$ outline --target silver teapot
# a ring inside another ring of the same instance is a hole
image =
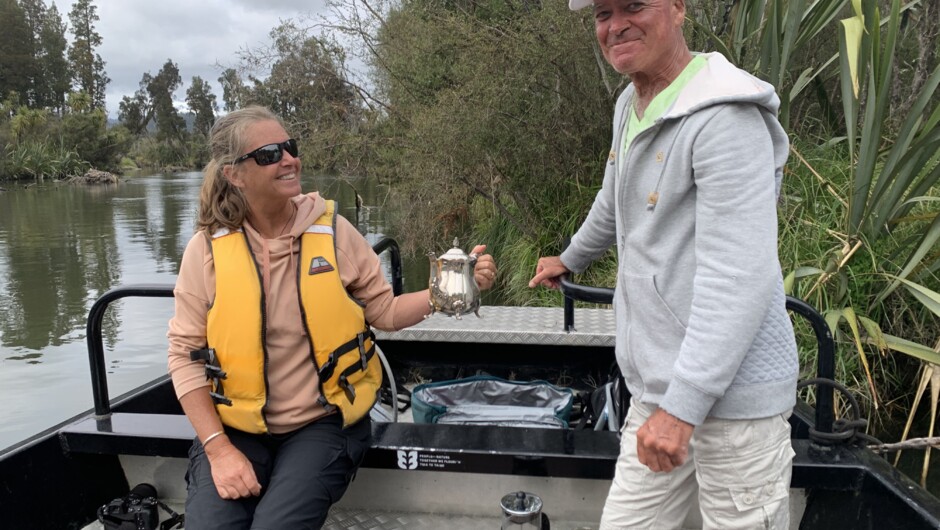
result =
[[[461,316],[473,312],[479,318],[480,290],[475,280],[473,273],[477,258],[475,254],[468,255],[458,247],[458,238],[453,241],[454,247],[439,257],[429,252],[430,266],[429,288],[430,294],[429,302],[432,312],[440,312],[460,320]]]
[[[539,496],[528,492],[519,491],[503,496],[500,502],[503,515],[501,530],[521,530],[526,528],[536,530],[548,529],[547,516],[542,513],[543,503]]]

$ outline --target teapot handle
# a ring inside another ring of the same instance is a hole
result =
[[[475,267],[477,261],[481,254],[477,253],[472,253],[470,254],[469,255],[469,263],[471,267],[471,268]]]

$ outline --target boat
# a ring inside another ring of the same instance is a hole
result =
[[[541,529],[595,530],[612,476],[619,446],[617,431],[577,427],[551,429],[492,424],[452,425],[409,422],[398,398],[414,383],[457,380],[482,374],[513,381],[547,381],[585,395],[612,378],[614,329],[611,309],[575,306],[575,301],[609,305],[613,290],[579,285],[567,279],[562,282],[563,308],[482,306],[480,319],[469,315],[459,321],[438,313],[406,331],[375,333],[383,358],[390,404],[373,424],[374,443],[344,498],[334,506],[324,528],[428,528],[471,529],[496,528],[506,519],[502,498],[520,491],[541,500]],[[127,297],[173,297],[172,285],[128,285],[108,290],[92,306],[86,324],[94,408],[0,452],[0,527],[13,530],[102,528],[96,513],[140,483],[152,484],[166,507],[176,513],[183,512],[185,460],[195,434],[177,402],[168,376],[162,376],[116,398],[109,397],[101,323],[110,304]],[[833,382],[835,345],[825,320],[807,303],[788,297],[787,304],[795,318],[807,319],[818,346],[817,377],[803,384],[817,384],[815,409],[800,400],[790,419],[794,457],[791,487],[791,529],[940,529],[940,501],[873,452],[855,430],[860,426],[857,417],[837,420],[833,413],[834,392],[842,386]],[[395,240],[383,239],[373,248],[389,253],[393,290],[402,292],[401,260]],[[701,527],[693,508],[685,526]],[[161,509],[163,520],[171,513]]]

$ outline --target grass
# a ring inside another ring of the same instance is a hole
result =
[[[497,287],[493,290],[498,292],[501,302],[511,305],[559,307],[563,301],[559,292],[541,287],[530,289],[527,284],[535,273],[535,267],[540,257],[560,254],[565,240],[574,234],[590,208],[590,200],[584,205],[585,198],[594,196],[596,190],[584,189],[580,202],[572,199],[570,194],[559,194],[555,216],[544,219],[540,238],[536,241],[520,233],[517,228],[500,216],[473,216],[487,219],[474,228],[474,240],[486,241],[496,258],[500,272]],[[613,248],[604,259],[598,261],[584,273],[575,278],[579,283],[595,286],[614,287],[616,280],[616,257]],[[550,196],[543,200],[551,200]]]
[[[0,165],[0,180],[7,179],[13,180],[24,179],[33,179],[41,181],[45,178],[58,179],[70,176],[83,174],[90,166],[82,160],[74,150],[68,149],[59,143],[43,142],[25,142],[18,144],[8,144],[4,150],[4,160]]]

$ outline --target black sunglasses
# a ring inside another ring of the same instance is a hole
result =
[[[282,160],[284,150],[286,151],[293,157],[297,158],[299,153],[297,143],[295,139],[289,139],[284,142],[265,145],[254,150],[236,159],[233,164],[237,164],[253,157],[258,166],[264,166],[276,163]]]

